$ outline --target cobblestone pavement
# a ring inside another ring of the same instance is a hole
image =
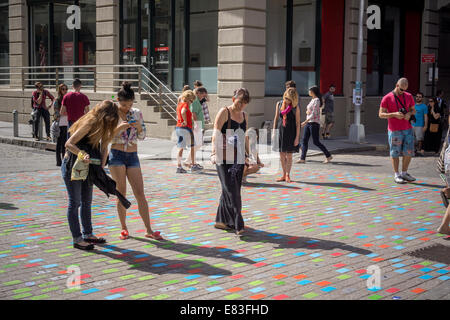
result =
[[[16,173],[0,173],[0,298],[14,300],[72,299],[89,300],[141,299],[194,300],[235,299],[258,300],[360,299],[364,300],[423,299],[428,295],[436,299],[449,299],[448,283],[450,266],[438,261],[427,261],[407,255],[410,251],[435,244],[448,244],[447,238],[435,232],[444,212],[439,193],[442,184],[436,172],[434,158],[416,159],[418,182],[406,185],[395,184],[390,173],[389,160],[385,155],[339,155],[334,165],[324,165],[315,160],[306,165],[295,165],[292,179],[297,182],[290,185],[274,183],[275,176],[262,174],[249,178],[249,183],[243,187],[243,213],[248,230],[243,237],[213,228],[220,191],[217,175],[212,167],[207,167],[203,174],[176,175],[173,164],[160,161],[142,161],[145,189],[150,206],[153,229],[161,231],[166,241],[157,242],[143,237],[144,229],[134,197],[129,193],[128,198],[133,204],[128,213],[128,226],[132,237],[128,240],[119,240],[120,226],[115,207],[115,201],[94,188],[93,223],[96,235],[107,238],[108,243],[89,253],[73,249],[66,218],[67,195],[59,171],[53,167],[33,171],[34,157],[42,158],[44,164],[53,160],[55,153],[33,154],[20,162],[23,168]],[[381,273],[380,288],[368,288],[369,266],[379,266]],[[67,282],[72,276],[69,266],[78,266],[81,276],[81,287],[68,287]],[[11,155],[8,161],[18,161]]]

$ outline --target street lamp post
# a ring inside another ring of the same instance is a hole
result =
[[[365,132],[364,125],[361,124],[361,115],[362,95],[363,97],[362,88],[362,67],[363,45],[363,25],[364,16],[365,0],[360,0],[359,25],[357,56],[356,84],[353,94],[353,103],[355,107],[355,111],[354,124],[351,125],[350,130],[349,139],[351,142],[358,143],[365,141]]]

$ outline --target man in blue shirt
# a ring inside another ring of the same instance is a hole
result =
[[[424,157],[423,143],[424,139],[424,134],[427,130],[428,118],[428,106],[423,103],[424,94],[419,91],[416,95],[416,107],[415,105],[416,111],[415,118],[416,118],[415,122],[412,122],[415,137],[417,145],[416,154]]]

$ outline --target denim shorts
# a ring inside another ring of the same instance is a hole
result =
[[[390,131],[388,133],[390,149],[390,156],[393,158],[398,158],[402,156],[410,157],[414,157],[414,147],[415,142],[414,136],[413,129],[408,129],[410,130]]]
[[[178,148],[194,147],[194,135],[192,130],[188,127],[176,127],[176,134],[178,138],[177,145]]]
[[[111,150],[109,156],[109,164],[107,164],[111,167],[117,167],[124,166],[127,168],[140,168],[140,163],[137,152],[126,152],[118,150],[112,149]]]

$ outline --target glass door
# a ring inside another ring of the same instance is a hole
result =
[[[128,0],[126,1],[121,1],[121,22],[121,45],[120,58],[122,64],[129,65],[138,64],[137,58],[139,53],[138,50],[138,44],[137,39],[139,39],[138,34],[138,11],[140,0]]]
[[[121,64],[128,65],[142,64],[160,80],[165,84],[170,84],[171,56],[171,26],[172,22],[171,13],[171,5],[172,1],[164,0],[130,0],[126,1],[121,1],[121,36],[120,40],[121,52]]]
[[[151,70],[163,83],[168,84],[169,80],[170,61],[171,45],[170,47],[171,37],[171,28],[170,9],[171,1],[163,0],[154,0],[154,9],[152,18],[153,22],[152,35],[151,33],[152,40],[151,42],[153,46],[152,54],[153,62]]]

